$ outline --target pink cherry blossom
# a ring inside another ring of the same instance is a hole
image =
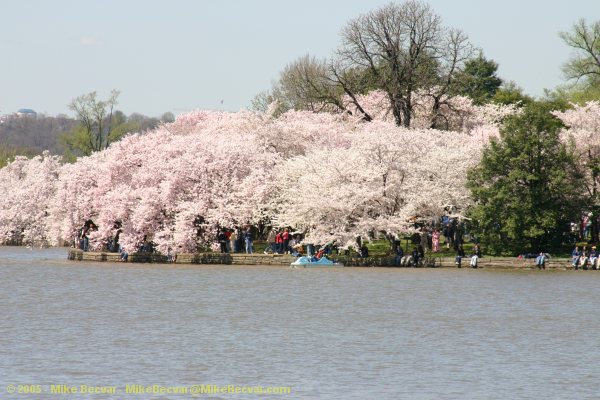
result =
[[[26,243],[75,243],[83,222],[91,218],[98,227],[89,236],[92,249],[100,249],[115,235],[115,222],[121,222],[120,244],[130,252],[135,251],[145,237],[155,243],[160,251],[193,252],[213,245],[217,229],[264,223],[291,227],[305,232],[308,240],[316,244],[335,240],[345,244],[372,231],[411,232],[411,219],[439,217],[448,206],[460,214],[470,205],[470,196],[465,187],[466,171],[479,161],[482,148],[497,131],[502,118],[514,111],[506,108],[477,108],[465,99],[453,99],[455,108],[463,110],[451,124],[455,131],[440,131],[422,128],[408,129],[397,127],[385,115],[385,102],[380,93],[371,93],[370,107],[382,107],[373,122],[365,123],[355,115],[290,111],[276,118],[273,113],[197,111],[179,116],[176,121],[147,132],[129,135],[105,150],[79,159],[75,163],[61,165],[60,158],[46,154],[29,160],[21,157],[0,171],[0,186],[6,195],[0,202],[0,240],[6,242],[16,232],[22,232]]]

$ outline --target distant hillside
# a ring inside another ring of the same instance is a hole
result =
[[[66,116],[49,117],[45,116],[38,116],[36,117],[17,117],[4,119],[0,126],[0,147],[5,148],[27,150],[28,153],[40,153],[45,150],[49,150],[52,154],[62,154],[63,150],[60,145],[58,139],[60,135],[71,130],[77,123],[77,121]]]
[[[0,117],[0,168],[6,164],[7,159],[11,159],[16,155],[33,156],[47,150],[52,154],[65,154],[64,140],[60,141],[60,137],[72,131],[77,126],[78,121],[65,115],[53,117],[37,115],[33,111],[31,116],[27,115],[16,115]],[[119,110],[114,112],[112,123],[114,129],[120,129],[122,134],[130,132],[142,132],[156,127],[162,122],[171,122],[175,119],[171,112],[164,113],[160,118],[155,118],[136,113],[127,116]],[[75,153],[76,156],[82,155]]]

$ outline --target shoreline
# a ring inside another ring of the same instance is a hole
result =
[[[233,265],[261,265],[288,266],[297,258],[290,255],[279,254],[211,253],[182,253],[177,255],[175,261],[169,262],[166,255],[154,254],[134,253],[129,255],[128,263],[192,264]],[[492,257],[484,256],[478,260],[478,269],[521,270],[530,270],[537,269],[534,259],[519,259],[515,257]],[[366,267],[405,268],[393,264],[393,257],[373,257],[369,258],[347,257],[329,257],[334,261],[343,263],[345,267]],[[105,252],[83,252],[82,250],[70,248],[68,252],[68,259],[74,261],[113,262],[120,262],[120,254]],[[452,268],[457,269],[453,257],[439,257],[428,255],[425,258],[426,262],[422,268]],[[556,258],[546,261],[546,270],[574,270],[570,258]],[[469,258],[464,258],[461,268],[470,269]]]

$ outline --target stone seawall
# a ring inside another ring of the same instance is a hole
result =
[[[178,254],[173,264],[216,264],[289,266],[296,258],[290,255],[268,254],[248,254],[240,253],[232,254],[210,253],[184,253]],[[525,270],[537,268],[533,259],[520,260],[514,257],[483,257],[478,260],[478,268],[487,269],[502,269]],[[331,257],[332,260],[339,262],[349,267],[395,267],[393,257],[375,257],[365,258],[341,257]],[[121,257],[118,253],[96,252],[86,252],[76,249],[69,249],[68,260],[119,262]],[[135,253],[129,255],[129,263],[169,263],[166,255]],[[456,268],[454,257],[443,257],[427,256],[423,267],[432,268]],[[553,270],[568,270],[573,269],[569,259],[561,258],[547,260],[546,269]],[[469,258],[464,258],[462,264],[462,268],[469,268]]]
[[[267,254],[249,254],[239,253],[233,254],[211,253],[182,253],[177,255],[176,259],[170,263],[181,264],[224,264],[247,265],[288,265],[297,259],[291,255]],[[97,261],[120,262],[120,253],[96,252],[86,252],[76,249],[69,249],[68,260],[85,261]],[[128,263],[169,263],[167,256],[156,254],[133,253],[128,256]]]

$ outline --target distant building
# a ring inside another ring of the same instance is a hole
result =
[[[37,113],[32,109],[22,108],[23,109],[19,109],[16,114],[17,114],[18,117],[28,117],[35,118],[37,117]]]
[[[15,113],[11,114],[0,115],[0,124],[4,123],[11,120],[18,118],[17,114]]]

